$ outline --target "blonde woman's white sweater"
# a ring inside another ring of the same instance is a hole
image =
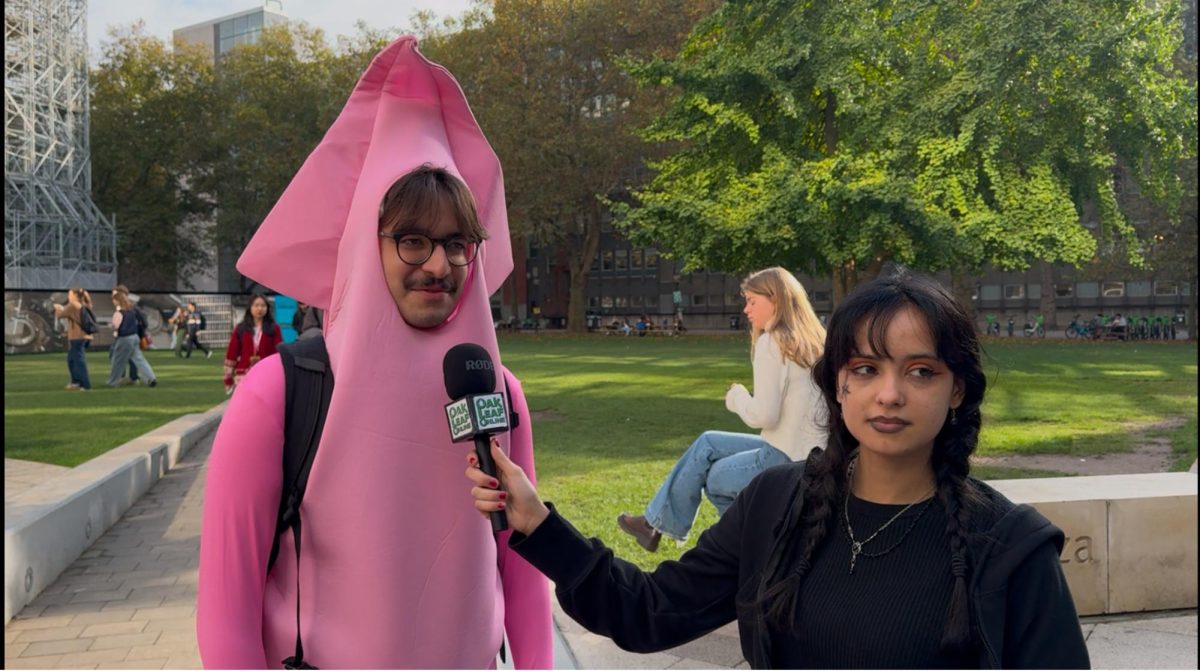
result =
[[[726,407],[738,415],[747,426],[761,430],[763,440],[786,454],[794,461],[804,460],[813,447],[825,447],[827,435],[824,425],[827,414],[822,397],[812,378],[811,370],[784,358],[778,345],[769,332],[765,332],[757,339],[753,361],[753,395],[741,384],[733,384],[726,394]]]

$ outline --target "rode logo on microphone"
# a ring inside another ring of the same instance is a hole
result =
[[[465,367],[467,371],[487,370],[490,371],[494,370],[493,363],[491,360],[469,359],[465,361]]]

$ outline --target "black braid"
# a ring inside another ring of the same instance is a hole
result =
[[[970,486],[966,479],[956,474],[939,477],[937,496],[946,513],[946,538],[951,554],[951,571],[954,584],[946,616],[941,645],[945,652],[956,653],[969,649],[972,643],[968,589],[969,568],[966,542],[969,514],[963,500],[971,496],[963,491]]]
[[[799,556],[783,579],[771,585],[763,594],[758,603],[760,607],[765,606],[767,619],[780,629],[794,628],[798,622],[799,597],[801,584],[809,571],[816,551],[836,521],[837,504],[843,490],[846,461],[839,449],[829,449],[824,451],[814,450],[804,474],[803,493],[804,504],[801,533],[794,534],[783,542],[778,550],[786,556],[798,541],[802,541]]]
[[[937,498],[945,510],[946,520],[945,538],[951,554],[951,572],[954,583],[946,617],[941,644],[943,651],[952,654],[966,652],[973,647],[968,586],[971,567],[969,561],[967,540],[972,514],[983,503],[983,495],[968,478],[970,464],[969,460],[976,447],[981,421],[979,410],[979,399],[971,396],[957,410],[958,422],[954,424],[947,421],[935,442],[934,465],[937,482]]]

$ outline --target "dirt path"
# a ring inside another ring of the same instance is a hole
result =
[[[1003,457],[975,457],[972,463],[1018,468],[1057,471],[1074,475],[1106,475],[1132,473],[1166,472],[1173,463],[1172,451],[1169,439],[1164,436],[1149,436],[1143,434],[1141,445],[1134,451],[1084,457],[1069,455],[1019,455]],[[1187,422],[1186,418],[1177,417],[1136,427],[1146,433],[1176,429]]]

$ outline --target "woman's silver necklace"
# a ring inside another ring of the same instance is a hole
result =
[[[844,524],[851,550],[849,572],[852,576],[859,555],[866,557],[879,557],[885,555],[898,547],[914,528],[934,499],[932,490],[928,496],[908,504],[863,541],[856,540],[850,521],[848,511],[848,505],[851,487],[851,477],[858,459],[854,458],[848,466],[846,481],[847,490],[844,502],[843,516]],[[914,518],[908,527],[897,541],[882,551],[874,553],[865,552],[863,547],[910,509],[923,500],[925,504]]]

